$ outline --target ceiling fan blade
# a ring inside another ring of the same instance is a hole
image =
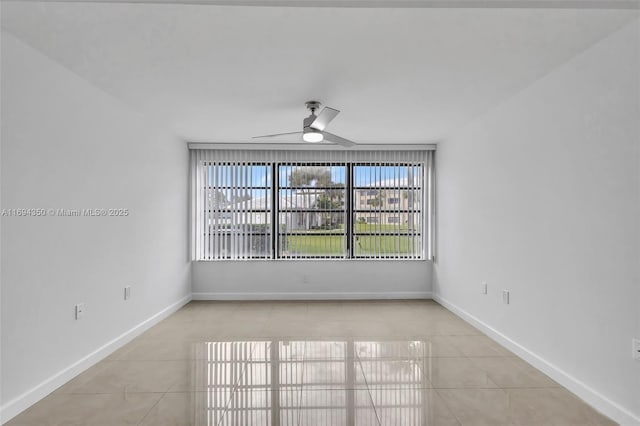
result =
[[[328,132],[323,132],[325,141],[334,143],[340,145],[344,147],[352,147],[356,145],[358,145],[354,142],[349,140]]]
[[[302,136],[303,132],[289,132],[287,133],[283,133],[266,135],[256,136],[251,139],[274,139],[290,141],[302,141]]]
[[[310,127],[318,130],[323,131],[326,127],[341,111],[328,107],[324,107],[315,120],[311,123]]]

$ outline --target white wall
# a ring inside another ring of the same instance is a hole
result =
[[[24,44],[3,30],[2,39],[2,208],[129,208],[129,217],[2,217],[2,403],[5,420],[52,386],[47,381],[79,360],[164,309],[190,295],[190,267],[187,257],[187,212],[188,154],[185,144],[155,126],[121,103]],[[84,302],[86,310],[84,319],[74,320],[74,304]],[[124,285],[132,285],[132,300],[123,301]]]
[[[640,78],[639,56],[640,26],[637,20],[587,50],[438,145],[438,261],[434,268],[434,292],[443,302],[485,325],[520,347],[520,351],[595,406],[624,424],[640,423],[640,362],[631,360],[631,337],[640,337],[640,172],[639,168]],[[501,289],[511,290],[511,305],[501,304]],[[480,295],[480,282],[488,281],[489,295]]]
[[[335,261],[289,261],[283,260],[274,262],[264,261],[230,262],[193,262],[193,299],[350,299],[431,298],[431,269],[432,265],[430,261]]]

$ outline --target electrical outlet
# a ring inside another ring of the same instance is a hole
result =
[[[84,315],[84,303],[80,303],[75,306],[75,319],[77,320],[81,319]]]
[[[131,298],[131,286],[126,286],[124,289],[124,300],[127,300]]]
[[[481,294],[487,295],[486,294],[488,289],[487,282],[482,282],[481,285]]]
[[[308,277],[305,273],[305,275],[303,275],[302,279],[303,283],[308,283],[309,281],[308,282]]]
[[[504,305],[505,304],[509,304],[510,302],[510,294],[509,290],[503,290],[502,296]]]
[[[640,339],[635,338],[633,339],[632,340],[632,351],[633,351],[632,355],[633,359],[640,360]]]

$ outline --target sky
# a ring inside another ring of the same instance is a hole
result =
[[[211,166],[209,180],[211,186],[226,188],[233,187],[240,187],[245,188],[242,193],[250,192],[253,197],[262,196],[270,190],[271,174],[271,165],[247,165],[240,167],[239,166]],[[409,180],[408,175],[412,173],[414,186],[419,186],[420,166],[409,167],[405,166],[370,166],[354,166],[354,187],[388,187],[399,186],[406,187]],[[324,166],[330,173],[334,184],[346,184],[346,166]],[[279,184],[281,188],[289,187],[289,179],[292,172],[298,168],[306,166],[283,165],[279,166]],[[221,189],[228,195],[232,192],[228,189]],[[316,168],[320,166],[309,166]]]

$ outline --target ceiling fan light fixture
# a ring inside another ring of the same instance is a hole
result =
[[[305,132],[303,134],[303,139],[305,142],[314,143],[322,142],[324,138],[323,133],[313,129],[306,130],[305,128]]]
[[[320,106],[320,102],[316,101],[307,101],[306,106],[311,112],[309,116],[303,119],[302,132],[293,132],[273,134],[253,137],[256,139],[261,139],[268,138],[272,139],[285,138],[290,139],[294,138],[296,143],[300,141],[300,135],[305,143],[316,143],[327,142],[328,145],[332,144],[346,148],[350,148],[356,145],[356,143],[326,131],[328,125],[341,111],[330,107],[324,107],[317,116],[315,112]]]

